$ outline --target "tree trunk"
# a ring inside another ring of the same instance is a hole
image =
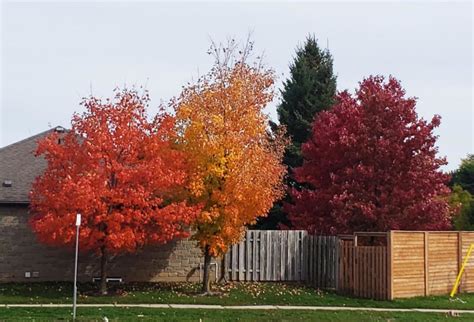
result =
[[[209,246],[206,246],[204,254],[204,271],[203,278],[202,293],[206,294],[210,292],[210,281],[209,277],[210,273],[210,265],[212,257],[211,257],[209,249]]]
[[[215,282],[217,283],[227,283],[227,277],[226,273],[228,272],[227,262],[225,259],[225,254],[222,258],[220,268],[221,275],[218,277],[218,281]]]
[[[101,271],[100,290],[100,294],[103,295],[107,295],[107,254],[104,246],[102,247],[101,248]]]

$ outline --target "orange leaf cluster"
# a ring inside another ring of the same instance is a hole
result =
[[[116,93],[115,98],[104,102],[93,97],[83,100],[86,111],[83,115],[74,115],[71,130],[67,132],[58,145],[58,134],[53,134],[39,143],[37,154],[44,156],[49,163],[43,175],[37,178],[31,194],[31,209],[34,215],[30,223],[42,242],[55,245],[73,244],[75,233],[75,213],[81,213],[80,248],[84,250],[98,250],[104,248],[108,253],[131,252],[149,243],[164,243],[174,238],[188,236],[188,228],[198,214],[198,206],[188,206],[184,189],[187,184],[187,170],[184,153],[176,148],[175,119],[162,112],[152,121],[147,120],[146,109],[149,99],[147,94],[139,95],[136,91],[124,90]]]
[[[223,254],[231,244],[237,243],[241,238],[246,225],[254,223],[257,217],[266,215],[275,200],[281,197],[284,191],[282,181],[286,170],[281,162],[286,143],[283,130],[272,136],[268,130],[268,117],[263,113],[263,109],[273,98],[274,74],[258,65],[250,65],[245,62],[246,55],[243,54],[234,61],[230,54],[223,60],[218,60],[209,74],[199,80],[196,84],[185,87],[181,95],[174,103],[180,136],[180,143],[190,164],[191,170],[189,188],[193,201],[203,207],[194,224],[194,236],[203,251],[208,250],[211,256],[218,256]]]

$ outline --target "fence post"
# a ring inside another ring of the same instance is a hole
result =
[[[393,270],[393,237],[394,231],[388,231],[387,234],[387,264],[388,262],[387,272],[388,298],[389,300],[393,300],[393,292],[394,294],[393,285],[393,276],[392,278]]]
[[[424,269],[425,281],[425,285],[424,296],[428,296],[430,292],[429,277],[429,238],[428,234],[429,234],[426,230],[424,233]]]
[[[460,231],[457,232],[458,238],[458,256],[457,260],[458,266],[457,264],[458,270],[457,268],[458,272],[459,272],[461,268],[463,259],[462,258],[462,232]],[[462,284],[462,277],[460,283],[458,287],[458,291],[459,293],[461,292]]]
[[[337,292],[339,289],[339,280],[340,260],[340,242],[339,237],[334,237],[335,257],[335,275],[334,273],[335,279],[335,288]]]

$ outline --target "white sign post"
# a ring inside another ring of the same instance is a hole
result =
[[[79,234],[79,230],[81,223],[81,214],[77,214],[76,217],[76,238],[75,253],[75,257],[74,278],[74,284],[73,305],[73,320],[77,319],[76,318],[76,312],[77,292],[77,276],[78,256],[78,250]]]

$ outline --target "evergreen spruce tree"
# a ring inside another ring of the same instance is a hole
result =
[[[329,109],[333,105],[336,92],[336,77],[333,72],[333,60],[329,51],[320,49],[314,36],[309,36],[302,47],[297,48],[296,56],[290,67],[290,77],[284,82],[284,88],[281,92],[282,100],[277,109],[279,122],[287,127],[287,133],[291,139],[291,143],[285,153],[284,162],[288,167],[288,177],[287,184],[289,188],[298,186],[292,177],[292,169],[301,166],[303,162],[301,154],[301,145],[308,140],[312,123],[319,112]],[[290,225],[282,208],[283,201],[290,201],[287,195],[284,200],[275,204],[268,217],[262,218],[257,222],[257,227],[261,229],[273,229],[278,228],[279,224]]]
[[[280,124],[284,124],[287,128],[288,134],[292,138],[292,143],[288,149],[286,155],[285,163],[292,168],[302,166],[301,145],[308,140],[311,129],[311,124],[319,112],[329,109],[334,104],[334,97],[336,93],[336,78],[333,73],[333,60],[328,50],[321,50],[318,46],[316,39],[311,36],[307,38],[304,47],[298,49],[296,55],[294,62],[290,67],[291,77],[285,82],[282,94],[282,101],[277,110]]]

